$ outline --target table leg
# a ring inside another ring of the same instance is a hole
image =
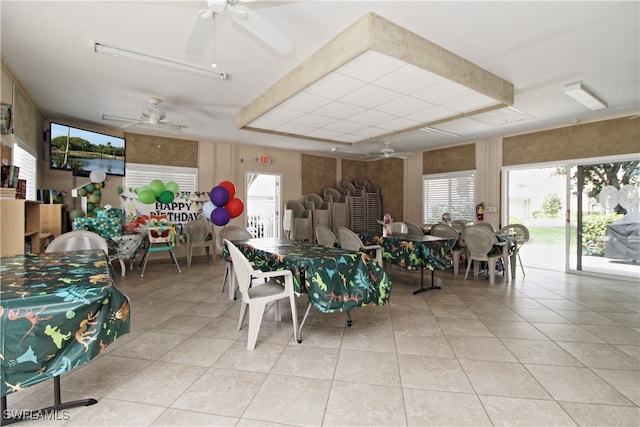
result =
[[[15,415],[9,416],[11,411],[7,410],[7,401],[6,396],[2,396],[1,401],[1,425],[7,425],[12,424],[23,420],[46,419],[57,419],[60,415],[56,411],[82,406],[89,406],[98,403],[97,399],[90,398],[66,402],[62,402],[61,395],[60,376],[53,377],[54,385],[54,405],[45,408],[34,410],[17,410]]]
[[[509,245],[507,244],[503,244],[502,247],[502,264],[503,262],[505,280],[508,282],[509,280],[509,265],[511,261],[510,262],[509,251]]]
[[[517,250],[518,252],[517,242],[514,246],[512,255],[510,257],[511,272],[511,276],[512,280],[515,280],[516,273],[516,269],[517,265],[516,265],[518,253]]]
[[[424,288],[424,266],[421,266],[421,288],[413,292],[413,296],[419,293],[442,288],[439,286],[435,286],[435,281],[434,270],[431,270],[431,286],[427,288]]]

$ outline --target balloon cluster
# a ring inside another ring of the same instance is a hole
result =
[[[167,182],[166,184],[159,180],[153,180],[149,185],[137,189],[138,199],[145,204],[152,204],[157,201],[161,203],[166,204],[173,202],[174,199],[179,190],[178,184],[173,181]]]
[[[87,197],[86,208],[86,212],[88,216],[92,216],[97,213],[100,208],[101,197],[102,193],[102,183],[89,183],[77,189],[77,197]]]
[[[244,203],[239,199],[235,197],[236,187],[229,181],[222,181],[217,186],[213,187],[209,194],[210,200],[203,205],[203,214],[206,218],[210,218],[215,225],[224,226],[233,218],[238,216],[244,211]]]

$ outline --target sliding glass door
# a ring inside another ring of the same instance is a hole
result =
[[[539,166],[505,170],[505,207],[506,213],[503,220],[503,225],[516,223],[525,225],[529,230],[530,234],[529,241],[524,244],[520,250],[520,257],[524,266],[559,271],[565,271],[565,261],[566,241],[565,234],[566,178],[563,167],[559,165],[545,165]]]
[[[504,169],[504,223],[522,223],[530,229],[530,240],[521,248],[521,258],[525,267],[530,267],[595,275],[612,275],[624,278],[640,278],[640,215],[638,211],[638,191],[640,176],[640,159],[636,156],[618,156],[581,162],[535,165]]]
[[[638,180],[640,173],[639,160],[633,156],[605,158],[594,162],[573,164],[568,167],[569,193],[572,209],[569,216],[569,228],[577,231],[570,236],[568,263],[570,271],[587,273],[597,275],[613,275],[632,278],[640,278],[640,218],[638,212]]]

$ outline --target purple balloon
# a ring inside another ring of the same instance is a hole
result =
[[[230,218],[230,216],[227,210],[221,207],[216,207],[211,214],[211,219],[214,224],[218,226],[224,226],[229,222]]]
[[[229,198],[229,193],[227,189],[221,186],[216,186],[211,190],[210,195],[210,199],[216,207],[222,207],[228,202]]]

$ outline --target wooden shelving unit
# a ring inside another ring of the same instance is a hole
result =
[[[62,234],[62,220],[63,206],[59,204],[43,204],[39,202],[16,199],[0,199],[0,256],[13,256],[22,254],[26,252],[39,253],[44,251],[44,247],[47,240],[52,239]]]

